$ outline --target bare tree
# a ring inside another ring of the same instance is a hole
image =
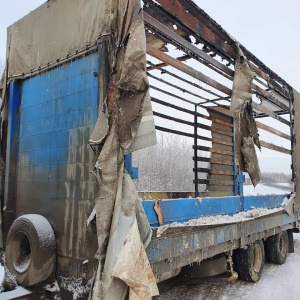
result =
[[[194,189],[193,181],[194,177],[193,170],[193,154],[192,141],[185,138],[176,136],[171,134],[159,134],[158,139],[158,145],[133,153],[133,165],[139,168],[139,178],[136,182],[138,191],[193,191]]]

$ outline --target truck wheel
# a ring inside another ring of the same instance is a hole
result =
[[[233,255],[233,259],[234,267],[240,278],[247,281],[257,282],[261,277],[263,270],[265,258],[264,246],[262,240],[257,240],[252,244],[248,245],[246,249],[238,249],[234,251]]]
[[[48,278],[52,272],[55,266],[56,250],[55,236],[52,228],[47,219],[40,215],[34,214],[28,214],[17,218],[12,225],[8,233],[6,245],[6,263],[7,267],[12,274],[15,275],[18,283],[24,286],[31,286],[41,282]]]
[[[289,244],[287,232],[285,231],[284,231],[279,233],[268,238],[265,243],[266,256],[268,261],[272,263],[278,264],[282,264],[286,262]]]

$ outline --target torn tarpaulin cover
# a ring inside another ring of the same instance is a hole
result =
[[[248,137],[243,137],[243,145],[241,149],[242,154],[244,159],[246,173],[247,171],[253,184],[255,187],[258,183],[261,176],[258,160],[256,154],[254,143],[254,139],[250,136]]]
[[[127,285],[135,291],[129,294],[136,299],[140,293],[142,298],[145,293],[151,297],[157,294],[156,283],[150,280],[139,281],[142,275],[138,275],[137,270],[144,270],[149,263],[146,255],[140,247],[141,243],[130,244],[138,240],[143,241],[143,247],[147,246],[150,241],[152,231],[136,193],[135,187],[130,177],[124,173],[124,153],[152,145],[156,142],[153,118],[148,89],[149,85],[146,74],[145,35],[142,12],[139,0],[114,1],[110,0],[105,0],[105,9],[109,12],[108,16],[106,32],[110,33],[106,41],[110,48],[110,66],[111,74],[103,107],[104,111],[99,114],[98,120],[99,124],[107,124],[106,129],[92,134],[92,143],[101,145],[100,153],[97,160],[95,173],[99,184],[99,193],[95,201],[98,243],[100,256],[98,269],[90,296],[91,300],[106,299],[124,299],[127,292]],[[124,261],[118,257],[124,254],[123,244],[128,248],[135,248],[140,254],[127,261],[128,269],[132,270],[132,277],[125,276],[120,270],[124,270]],[[141,124],[146,125],[147,129],[140,130]],[[133,230],[137,221],[139,231]],[[150,275],[148,266],[147,271]]]
[[[231,105],[230,109],[234,112],[235,146],[235,154],[236,164],[238,165],[239,171],[247,171],[254,186],[260,181],[261,177],[258,161],[256,155],[254,144],[260,149],[259,137],[256,124],[253,115],[252,103],[251,84],[255,75],[251,70],[247,61],[247,60],[238,44],[237,46],[237,54],[236,59],[232,93]],[[251,146],[253,141],[253,147]],[[244,152],[242,150],[244,146]]]

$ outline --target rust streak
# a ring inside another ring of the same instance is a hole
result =
[[[171,1],[167,0],[157,0],[158,3],[162,5],[162,7],[176,18],[198,36],[226,54],[228,57],[233,58],[235,57],[235,50],[223,40],[216,34],[195,17],[192,12],[190,13],[185,9],[180,1],[176,0]]]
[[[191,56],[195,56],[201,59],[200,62],[203,60],[208,63],[212,65],[231,77],[232,80],[234,73],[231,69],[230,69],[221,63],[214,59],[209,55],[204,52],[185,39],[183,38],[175,32],[171,30],[166,26],[156,20],[151,16],[145,12],[144,13],[144,21],[148,24],[152,26],[157,30],[164,35],[165,35],[170,39],[172,40],[172,43],[174,43],[185,48]]]

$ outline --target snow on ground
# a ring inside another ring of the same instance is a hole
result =
[[[269,195],[276,194],[286,194],[290,192],[291,192],[292,188],[290,183],[260,183],[262,184],[258,184],[254,189],[253,185],[244,185],[244,195],[266,195],[271,194]]]
[[[261,279],[258,283],[245,282],[239,279],[231,283],[210,279],[192,279],[187,280],[176,278],[160,283],[159,287],[161,295],[153,299],[159,300],[171,300],[175,299],[194,300],[237,300],[241,299],[246,300],[298,300],[300,293],[299,275],[300,263],[300,234],[294,234],[295,248],[295,253],[289,254],[286,263],[282,265],[277,265],[266,263]]]

